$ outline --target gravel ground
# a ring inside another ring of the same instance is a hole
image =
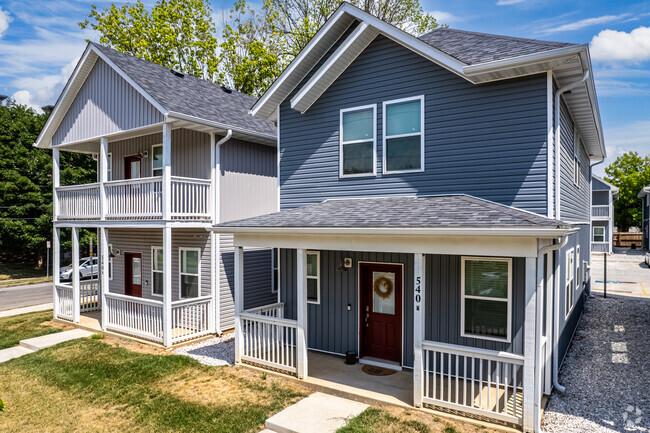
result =
[[[571,433],[576,432],[650,432],[650,343],[647,338],[650,327],[650,301],[638,298],[604,298],[598,296],[588,300],[573,341],[560,372],[559,382],[566,387],[565,395],[554,391],[550,399],[543,418],[542,427],[547,432]]]
[[[234,365],[235,354],[234,347],[234,333],[229,333],[221,336],[202,341],[201,342],[180,347],[172,352],[175,354],[184,355],[194,358],[203,364],[214,366]]]

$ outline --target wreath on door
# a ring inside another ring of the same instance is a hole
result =
[[[393,290],[393,284],[387,277],[381,277],[374,281],[374,291],[377,295],[383,299],[388,298],[392,294]]]

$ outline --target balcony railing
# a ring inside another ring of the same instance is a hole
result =
[[[136,179],[111,181],[104,184],[106,199],[105,219],[110,220],[161,220],[163,216],[163,184],[161,176]],[[171,176],[171,219],[178,220],[207,220],[211,218],[210,212],[211,196],[211,180]],[[59,203],[57,217],[63,220],[100,220],[102,214],[100,192],[101,185],[98,183],[84,185],[64,186],[56,189]]]
[[[610,206],[608,205],[593,205],[592,208],[592,217],[596,217],[607,218],[609,217],[609,210]]]

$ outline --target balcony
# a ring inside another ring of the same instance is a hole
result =
[[[162,176],[136,179],[111,181],[104,183],[106,201],[105,220],[162,220],[164,203],[163,196],[163,183]],[[209,221],[211,217],[211,180],[171,176],[171,206],[170,219],[179,221]],[[64,186],[55,189],[58,199],[57,218],[61,220],[98,220],[102,218],[101,199],[101,185],[96,183],[82,185]]]
[[[610,216],[610,206],[608,205],[593,205],[592,208],[592,219],[597,219],[608,220]]]

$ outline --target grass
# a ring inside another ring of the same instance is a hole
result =
[[[39,269],[33,264],[4,263],[0,265],[0,281],[17,279],[38,278],[44,278],[46,274],[46,268]]]
[[[396,433],[400,432],[409,433],[427,433],[431,431],[428,425],[416,420],[410,420],[395,416],[383,410],[374,407],[370,407],[360,414],[349,421],[346,426],[339,429],[336,433],[372,433],[377,432]]]
[[[47,311],[38,312],[0,318],[0,350],[18,345],[21,340],[59,332],[62,330],[43,323],[52,319],[52,310]]]

